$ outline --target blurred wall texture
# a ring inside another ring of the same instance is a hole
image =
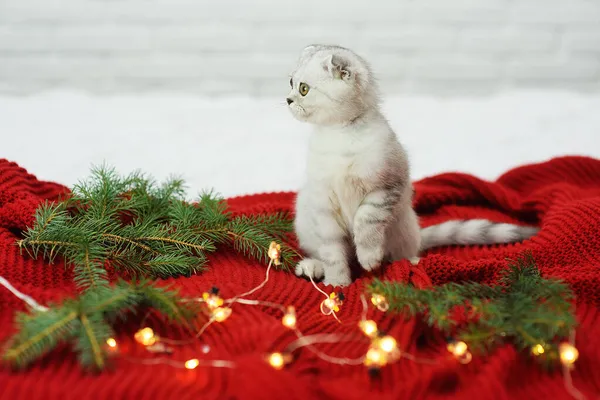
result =
[[[76,89],[102,93],[162,90],[212,94],[280,95],[287,90],[287,75],[302,47],[313,42],[335,43],[353,48],[371,61],[386,92],[452,94],[489,93],[513,87],[554,88],[582,91],[600,91],[600,0],[347,0],[343,1],[309,0],[294,1],[282,0],[0,0],[0,93],[28,94],[50,89]]]

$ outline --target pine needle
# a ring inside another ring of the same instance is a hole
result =
[[[403,313],[410,317],[421,316],[427,324],[466,342],[473,353],[485,354],[501,344],[510,341],[519,350],[527,351],[539,343],[548,348],[549,357],[537,357],[542,361],[552,362],[556,359],[550,355],[555,353],[555,343],[557,339],[566,338],[576,324],[571,302],[574,298],[573,293],[566,284],[553,278],[543,278],[531,253],[525,253],[523,256],[508,262],[508,268],[502,273],[497,286],[490,286],[473,282],[451,283],[427,289],[418,289],[408,284],[395,282],[383,282],[375,279],[368,288],[368,292],[384,295],[389,304],[389,311]],[[452,313],[461,309],[467,320],[461,323],[452,317]]]

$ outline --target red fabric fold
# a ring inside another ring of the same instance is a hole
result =
[[[396,338],[400,348],[416,356],[436,360],[432,366],[403,359],[384,368],[376,379],[369,376],[364,366],[343,366],[326,363],[305,348],[296,352],[293,364],[278,372],[263,360],[266,353],[283,350],[296,337],[281,324],[281,315],[271,309],[234,304],[234,313],[225,323],[212,325],[196,344],[176,347],[171,359],[226,359],[235,363],[236,369],[200,367],[192,371],[161,365],[144,365],[117,358],[113,370],[97,376],[82,372],[69,348],[61,347],[24,372],[13,372],[4,366],[0,371],[0,398],[63,398],[126,399],[163,398],[192,399],[258,399],[279,398],[302,399],[413,399],[424,398],[495,399],[570,398],[560,373],[546,373],[530,362],[528,354],[519,354],[508,345],[485,357],[477,357],[468,365],[459,364],[446,352],[443,338],[420,322],[382,313],[370,307],[368,315],[384,330]],[[527,250],[532,252],[543,275],[564,279],[577,294],[577,346],[581,354],[573,374],[573,382],[589,399],[600,395],[599,313],[600,283],[600,160],[583,157],[563,157],[540,163],[514,168],[492,183],[466,174],[446,173],[416,182],[415,206],[425,226],[456,218],[487,218],[495,221],[540,225],[540,234],[520,244],[439,248],[428,251],[416,267],[405,260],[386,266],[374,275],[381,279],[409,282],[421,288],[465,279],[494,284],[507,261]],[[71,271],[59,262],[53,265],[21,253],[16,243],[22,230],[32,223],[37,205],[69,192],[63,185],[40,181],[14,163],[0,159],[0,274],[44,305],[75,294]],[[373,276],[363,275],[342,291],[347,297],[338,314],[341,324],[317,311],[324,297],[306,281],[284,271],[273,271],[269,284],[251,298],[296,306],[299,327],[305,334],[355,332],[362,308],[360,295]],[[216,284],[225,297],[244,292],[263,281],[266,267],[224,249],[211,256],[209,271],[194,277],[172,279],[184,295],[198,295]],[[293,212],[294,193],[270,193],[228,199],[233,214]],[[0,342],[14,333],[14,311],[25,309],[24,303],[0,287]],[[360,357],[367,349],[366,341],[317,345],[322,352],[339,357]],[[117,337],[124,352],[133,357],[153,357],[133,345],[130,334]],[[164,337],[182,336],[179,329],[160,325],[156,330]],[[206,354],[200,350],[205,344],[211,348]],[[327,292],[334,290],[319,284]]]

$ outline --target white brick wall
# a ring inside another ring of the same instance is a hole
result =
[[[76,88],[97,92],[167,90],[212,94],[237,93],[257,95],[280,95],[287,90],[287,75],[302,47],[313,42],[336,43],[353,48],[369,58],[386,92],[418,92],[456,94],[493,92],[512,87],[561,88],[585,91],[600,91],[600,0],[304,0],[300,1],[278,0],[0,0],[0,93],[29,93],[54,88]]]

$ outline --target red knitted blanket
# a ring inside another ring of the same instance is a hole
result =
[[[435,360],[433,366],[403,359],[384,368],[379,378],[370,378],[364,366],[343,366],[326,363],[307,350],[299,350],[297,359],[285,369],[276,371],[264,361],[264,354],[282,349],[296,337],[281,324],[279,314],[272,310],[236,304],[232,315],[225,323],[212,325],[197,344],[176,348],[173,359],[225,359],[235,361],[236,369],[201,367],[191,371],[164,365],[143,365],[117,359],[114,370],[95,376],[82,372],[69,348],[60,348],[24,372],[14,373],[3,367],[0,371],[0,397],[4,399],[80,399],[84,398],[107,399],[175,398],[180,399],[366,399],[432,398],[499,399],[569,398],[560,372],[546,373],[508,345],[486,357],[476,357],[469,365],[462,365],[449,356],[442,339],[415,321],[408,321],[370,309],[369,316],[385,331],[397,338],[400,348],[415,355]],[[496,221],[540,224],[541,232],[523,244],[435,249],[426,254],[416,268],[405,262],[397,262],[380,272],[380,278],[407,281],[424,285],[466,280],[493,283],[509,257],[516,257],[525,249],[531,250],[543,274],[564,279],[578,295],[577,313],[580,324],[577,331],[577,345],[580,357],[572,374],[574,384],[589,398],[597,398],[600,391],[600,321],[597,307],[600,301],[600,160],[581,157],[564,157],[511,170],[492,183],[464,174],[447,173],[416,182],[415,206],[425,226],[455,218],[486,218]],[[36,206],[45,199],[54,199],[67,188],[54,183],[41,182],[14,163],[0,159],[0,275],[43,304],[74,294],[71,272],[59,263],[53,265],[21,255],[15,244],[20,231],[32,223]],[[346,300],[338,314],[343,324],[317,311],[323,296],[308,282],[286,272],[274,271],[266,287],[253,295],[257,299],[295,306],[299,317],[298,326],[305,334],[324,332],[349,332],[355,329],[362,308],[359,296],[371,278],[364,276],[343,290]],[[184,295],[198,295],[216,284],[227,298],[258,285],[264,278],[266,267],[223,249],[211,258],[209,271],[198,276],[174,280]],[[294,193],[255,195],[230,199],[229,204],[236,214],[293,210]],[[0,342],[12,333],[14,312],[25,309],[24,304],[0,286]],[[337,357],[359,357],[365,353],[367,344],[338,343],[318,345],[323,352]],[[162,337],[173,337],[181,333],[169,327],[157,327]],[[131,336],[120,336],[119,341],[126,351]],[[207,345],[211,348],[205,355],[201,349]],[[143,351],[136,356],[149,356]]]

